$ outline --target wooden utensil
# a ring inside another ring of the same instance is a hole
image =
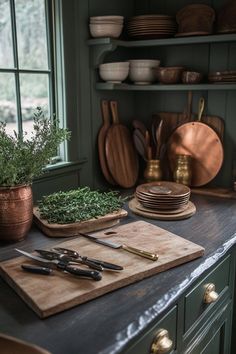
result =
[[[198,121],[183,124],[174,131],[169,139],[167,148],[170,165],[172,171],[174,170],[176,161],[176,155],[183,154],[190,154],[192,158],[192,177],[191,186],[201,186],[206,184],[212,180],[218,173],[223,163],[223,146],[216,132],[206,124],[201,122],[201,117],[204,107],[204,100],[200,98],[199,106]]]
[[[146,127],[143,122],[142,122],[138,120],[133,120],[132,124],[134,128],[139,130],[145,138],[146,130],[147,130]]]
[[[133,137],[134,145],[137,151],[140,155],[146,162],[147,158],[147,155],[146,146],[144,146],[142,140],[140,140],[139,135],[136,133],[139,132],[138,128],[137,130],[136,128],[133,133]]]
[[[119,123],[118,115],[117,102],[115,101],[111,101],[110,104],[112,114],[113,122],[111,126],[108,130],[106,138],[105,147],[106,156],[108,167],[115,181],[121,186],[125,188],[129,188],[135,185],[138,177],[138,157],[132,142],[132,138],[130,133],[127,127]]]
[[[116,183],[109,171],[107,164],[105,152],[105,140],[107,132],[110,126],[109,102],[106,100],[102,100],[101,103],[101,107],[103,122],[103,124],[99,132],[98,137],[98,148],[100,165],[102,170],[102,172],[105,178],[110,184],[115,185]]]

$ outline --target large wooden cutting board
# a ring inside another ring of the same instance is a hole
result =
[[[121,249],[114,249],[92,242],[85,238],[81,237],[61,243],[60,247],[70,248],[79,251],[80,254],[112,262],[123,266],[124,270],[120,272],[104,271],[103,276],[101,281],[96,281],[79,278],[56,270],[54,276],[34,275],[23,271],[21,268],[21,263],[33,263],[23,256],[0,263],[0,273],[5,280],[23,299],[41,318],[44,318],[90,300],[109,292],[184,263],[192,260],[203,255],[204,248],[170,232],[154,225],[143,221],[138,221],[114,227],[111,229],[97,232],[96,236],[115,241],[119,241],[126,244],[159,254],[159,259],[155,262],[130,253]],[[112,230],[116,233],[112,235],[107,233]]]

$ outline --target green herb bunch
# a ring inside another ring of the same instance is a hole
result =
[[[91,191],[89,187],[85,187],[83,188],[79,188],[75,190],[71,190],[66,192],[59,192],[46,196],[44,196],[38,204],[41,218],[46,219],[50,223],[54,223],[63,224],[79,222],[102,216],[115,211],[119,210],[124,203],[124,199],[119,196],[117,192],[107,192]]]
[[[38,107],[34,115],[34,120],[32,136],[28,137],[26,132],[18,135],[15,131],[13,136],[11,136],[6,133],[6,124],[1,122],[0,123],[0,186],[13,186],[32,183],[33,178],[43,174],[43,168],[48,164],[50,160],[55,154],[59,144],[70,137],[70,133],[66,129],[58,128],[58,122],[50,120],[45,117],[44,113],[40,107]]]

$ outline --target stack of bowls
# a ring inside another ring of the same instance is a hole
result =
[[[129,60],[130,66],[129,72],[129,76],[130,80],[139,85],[146,85],[151,83],[155,81],[154,67],[155,68],[157,68],[160,64],[160,60],[138,59],[140,60]]]
[[[123,26],[124,17],[122,16],[99,16],[95,17],[90,17],[90,25],[89,23],[90,32],[91,36],[95,38],[101,38],[105,37],[118,38],[122,32]]]
[[[120,83],[125,80],[128,76],[129,72],[129,62],[115,62],[111,63],[99,64],[99,74],[102,80],[103,80],[109,83]]]

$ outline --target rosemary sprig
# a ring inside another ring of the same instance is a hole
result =
[[[79,222],[102,216],[120,209],[124,203],[125,199],[118,195],[118,192],[106,192],[92,191],[88,186],[83,188],[79,188],[75,190],[71,190],[66,192],[59,192],[43,197],[38,204],[41,218],[46,219],[50,223],[54,223],[63,224]]]

